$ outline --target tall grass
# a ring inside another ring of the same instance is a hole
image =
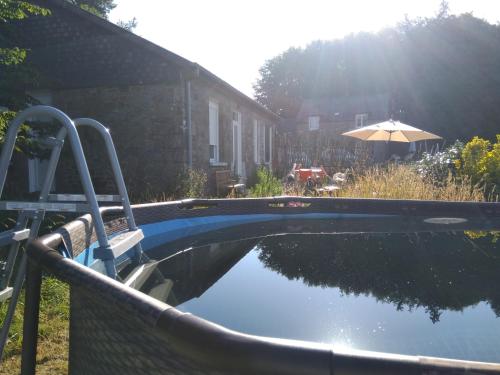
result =
[[[141,192],[139,194],[131,195],[130,199],[133,204],[146,203],[156,203],[188,198],[204,198],[208,197],[208,177],[206,171],[195,169],[188,169],[178,174],[176,178],[177,183],[175,188],[173,191],[172,189],[161,192],[145,189]]]
[[[373,167],[366,170],[362,173],[358,173],[354,172],[350,181],[346,183],[338,193],[339,197],[366,198],[405,199],[428,200],[465,201],[485,201],[482,189],[473,186],[470,181],[466,178],[459,180],[453,179],[450,175],[445,183],[441,186],[437,186],[423,179],[413,167],[409,165],[401,165],[392,164],[382,167]]]

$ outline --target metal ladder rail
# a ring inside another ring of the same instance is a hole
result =
[[[99,207],[82,147],[76,127],[70,118],[61,111],[55,108],[47,106],[34,106],[25,110],[16,116],[9,126],[0,158],[0,194],[3,192],[8,168],[13,152],[17,134],[22,123],[29,118],[42,115],[51,117],[62,124],[69,138],[75,161],[80,177],[82,185],[89,209],[94,221],[96,234],[100,247],[109,249],[109,245],[104,226],[103,220],[100,214]]]
[[[31,117],[39,115],[47,115],[57,120],[63,125],[56,137],[48,164],[47,172],[39,199],[39,204],[27,208],[31,212],[35,212],[29,233],[28,242],[36,238],[46,210],[51,210],[50,205],[44,208],[42,203],[48,200],[65,137],[69,134],[70,142],[89,208],[94,221],[99,247],[103,254],[107,254],[103,259],[108,275],[116,278],[116,271],[113,250],[108,241],[103,222],[81,144],[75,122],[80,126],[90,126],[97,130],[104,139],[118,190],[120,195],[129,230],[134,235],[118,239],[116,248],[121,248],[121,253],[135,246],[137,261],[141,261],[143,256],[140,241],[143,237],[142,231],[136,226],[123,177],[114,146],[108,130],[100,123],[91,119],[78,119],[74,122],[62,112],[52,107],[44,106],[34,106],[20,113],[10,124],[0,158],[0,196],[2,194],[10,161],[19,129],[22,123]],[[27,256],[23,254],[15,281],[6,317],[3,323],[0,335],[0,360],[6,342],[9,330],[23,283],[26,270]],[[19,248],[19,239],[15,240],[10,249],[6,270],[9,274],[6,283],[9,283]],[[25,227],[29,221],[29,217],[22,209],[17,224],[19,228]]]
[[[23,253],[16,276],[6,315],[0,331],[0,361],[3,354],[5,345],[7,341],[10,328],[25,277],[27,260],[27,255]],[[54,178],[60,154],[64,143],[64,139],[66,135],[66,131],[64,127],[58,131],[56,138],[57,142],[52,149],[48,164],[48,168],[40,194],[39,201],[43,202],[47,200]],[[18,130],[20,126],[29,116],[24,117],[24,112],[18,115],[19,119],[17,123],[13,121],[8,131],[0,159],[0,197],[5,183],[8,165],[4,160],[10,161]],[[39,229],[44,217],[45,211],[41,210],[37,210],[33,216],[29,234],[27,241],[28,243],[37,237]],[[6,270],[9,274],[5,280],[7,288],[11,278],[15,261],[19,250],[20,241],[14,241],[9,250],[9,257],[6,267],[12,267]],[[25,227],[28,223],[29,217],[26,213],[21,212],[18,219],[18,223]],[[8,142],[13,139],[13,142]]]
[[[33,106],[18,114],[12,121],[7,131],[0,158],[0,195],[2,194],[8,169],[20,127],[28,118],[42,115],[48,116],[58,121],[64,127],[58,131],[58,139],[63,140],[68,135],[89,208],[94,221],[98,242],[101,248],[109,249],[109,243],[105,232],[103,220],[100,214],[99,208],[80,140],[75,126],[70,118],[60,110],[46,106]],[[22,286],[26,270],[27,256],[23,254],[15,280],[14,287],[6,316],[0,334],[0,356],[3,352],[3,349],[7,340],[8,333]],[[52,151],[49,163],[49,167],[40,197],[40,203],[47,199],[54,176],[62,145],[62,144]],[[39,216],[34,218],[28,242],[36,237],[44,214],[44,210],[36,210]],[[111,273],[114,269],[114,261],[104,261]]]
[[[132,211],[128,194],[114,144],[109,131],[102,123],[90,118],[79,118],[72,120],[77,128],[81,126],[87,126],[92,128],[98,132],[104,140],[106,149],[117,189],[120,196],[122,205],[129,230],[132,231],[137,231],[139,230],[135,222],[135,219]],[[136,261],[140,263],[144,256],[140,242],[138,242],[132,247],[135,247],[135,253]],[[142,236],[137,237],[142,239]],[[142,235],[142,230],[140,234]]]
[[[10,246],[6,262],[2,265],[2,269],[0,269],[0,303],[9,298],[12,294],[13,289],[9,286],[12,276],[20,245],[20,243],[29,236],[30,231],[27,227],[29,220],[29,216],[27,213],[21,212],[18,217],[15,225],[11,231],[12,235],[7,236],[7,232],[3,232],[6,239],[2,240],[1,246],[10,244]],[[17,235],[24,231],[28,231],[28,236],[24,233],[24,235]]]
[[[52,145],[52,150],[49,158],[47,171],[45,177],[39,197],[39,202],[43,202],[47,201],[50,194],[50,190],[55,177],[55,172],[63,145],[66,132],[63,127],[58,133]],[[4,276],[0,282],[0,291],[8,287],[12,274],[14,266],[20,246],[20,242],[24,239],[29,239],[32,232],[30,228],[26,237],[22,236],[20,240],[15,240],[11,241],[11,246],[9,250],[8,257],[5,267],[3,276]],[[13,231],[21,231],[26,228],[30,217],[29,213],[21,211]],[[34,236],[36,237],[37,233],[35,231]]]

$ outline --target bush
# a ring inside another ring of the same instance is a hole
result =
[[[461,160],[457,164],[461,174],[470,178],[473,184],[477,184],[479,182],[483,179],[483,172],[480,165],[481,161],[487,154],[492,144],[487,140],[485,140],[476,136],[470,141],[466,144],[461,154]]]
[[[250,196],[255,197],[261,197],[278,196],[283,194],[283,186],[280,180],[274,176],[271,171],[264,167],[260,167],[257,171],[257,182],[254,187],[250,189]]]
[[[482,177],[487,184],[496,186],[500,185],[500,135],[497,135],[497,142],[493,146],[491,150],[485,153],[479,161],[478,166],[479,172]]]
[[[442,185],[447,182],[450,176],[455,174],[456,160],[459,159],[464,147],[463,143],[457,140],[454,144],[447,148],[443,151],[434,153],[425,153],[422,155],[422,159],[416,162],[416,167],[419,174],[425,179],[437,185]]]
[[[466,144],[461,155],[461,159],[456,161],[456,164],[460,177],[469,179],[473,185],[478,186],[482,188],[486,197],[490,200],[498,200],[500,181],[500,135],[497,135],[497,141],[493,144],[489,141],[475,136],[471,141]]]
[[[202,198],[207,196],[207,175],[204,171],[200,170],[192,169],[188,169],[179,179],[181,182],[179,186],[179,190],[176,195],[180,198]]]

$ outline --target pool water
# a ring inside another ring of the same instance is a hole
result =
[[[451,231],[447,232],[349,233],[284,234],[254,237],[250,227],[238,240],[222,240],[194,238],[189,244],[163,246],[154,253],[158,260],[156,271],[140,289],[179,309],[243,333],[332,344],[334,348],[347,348],[493,362],[500,362],[500,242],[498,232]]]

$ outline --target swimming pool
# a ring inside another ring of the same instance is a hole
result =
[[[70,364],[71,373],[291,374],[372,373],[499,373],[500,326],[497,319],[499,295],[497,291],[499,259],[496,230],[500,229],[500,206],[493,204],[287,197],[270,199],[196,200],[136,206],[133,213],[146,236],[142,246],[150,258],[148,276],[132,283],[140,292],[95,272],[102,267],[92,256],[95,239],[89,217],[85,216],[32,244],[28,251],[32,260],[27,282],[28,295],[36,295],[40,265],[71,285]],[[118,209],[109,208],[108,232],[118,232],[124,227]],[[33,345],[35,322],[28,318],[25,349]],[[127,256],[122,259],[122,277],[127,271]],[[35,298],[26,305],[28,310],[36,306]],[[74,260],[61,255],[62,247]]]

